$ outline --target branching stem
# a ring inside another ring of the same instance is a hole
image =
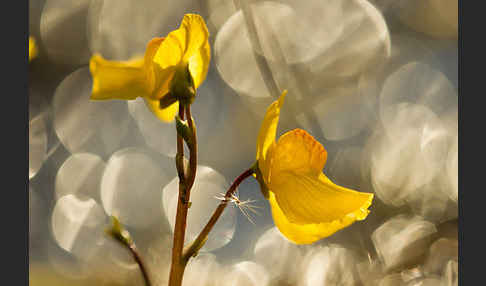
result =
[[[239,185],[242,181],[254,173],[254,167],[247,170],[237,177],[226,193],[224,199],[216,209],[210,219],[197,238],[184,250],[184,245],[188,211],[190,204],[190,192],[195,181],[197,166],[197,141],[196,126],[192,117],[190,104],[185,105],[179,102],[179,116],[182,121],[187,116],[187,125],[191,133],[186,142],[189,149],[190,156],[189,161],[189,167],[185,168],[183,144],[184,140],[182,136],[178,133],[177,140],[177,144],[176,165],[179,177],[179,196],[177,208],[172,254],[172,261],[169,279],[169,286],[181,286],[185,268],[190,258],[196,255],[205,243],[210,232],[220,217],[226,206]]]

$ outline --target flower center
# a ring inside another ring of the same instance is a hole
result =
[[[184,62],[182,62],[176,66],[174,75],[170,84],[170,93],[178,99],[181,103],[185,104],[189,104],[193,101],[196,94],[195,91],[194,82],[192,76],[189,71],[188,64]]]

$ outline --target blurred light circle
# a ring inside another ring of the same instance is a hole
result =
[[[403,204],[406,198],[419,188],[432,181],[444,164],[447,153],[449,134],[438,117],[434,113],[424,106],[406,103],[391,105],[383,113],[382,120],[385,132],[375,140],[371,156],[371,172],[372,182],[378,197],[388,204],[398,206]]]
[[[434,143],[436,139],[448,139],[449,133],[443,123],[438,116],[427,107],[423,105],[404,102],[388,106],[383,110],[382,119],[382,124],[385,130],[385,136],[393,141],[403,140],[403,138],[408,138],[418,140],[420,147],[419,151],[424,151],[429,144]],[[442,159],[445,157],[440,155],[437,159]]]
[[[142,98],[138,98],[127,102],[129,112],[134,119],[147,145],[158,152],[173,157],[176,153],[176,132],[174,122],[169,123],[159,120],[147,107],[145,102]]]
[[[304,2],[286,1],[262,1],[251,3],[228,18],[217,33],[214,48],[214,57],[217,69],[223,80],[242,97],[243,103],[248,106],[257,117],[263,113],[280,90],[287,89],[292,96],[286,98],[290,116],[296,116],[299,124],[325,129],[326,139],[333,140],[346,139],[362,131],[373,117],[374,110],[368,108],[375,100],[376,95],[370,93],[371,97],[359,95],[336,98],[326,97],[327,93],[344,93],[323,89],[336,88],[339,83],[350,82],[369,69],[380,65],[390,57],[390,40],[388,30],[381,14],[366,1],[356,0],[322,2],[313,0]],[[333,105],[333,109],[323,114],[324,105],[329,104]],[[356,106],[368,106],[356,110]]]
[[[65,160],[64,162],[57,172],[55,184],[55,190],[56,200],[68,194],[79,194],[93,198],[95,201],[100,202],[100,184],[105,166],[104,161],[99,156],[88,153],[75,153]]]
[[[297,31],[307,35],[307,41],[313,41],[315,45],[319,47],[317,57],[307,60],[307,66],[316,79],[333,85],[335,80],[342,80],[359,74],[371,68],[375,68],[386,61],[390,55],[391,42],[387,25],[381,13],[367,1],[361,0],[351,0],[343,1],[335,0],[324,3],[317,0],[296,6],[300,20],[306,22],[306,29]]]
[[[164,37],[171,31],[177,29],[182,19],[182,15],[192,10],[199,8],[200,4],[196,1],[183,0],[175,2],[166,0],[127,0],[123,1],[113,0],[91,0],[88,17],[88,39],[90,48],[93,53],[99,53],[106,58],[113,60],[126,60],[135,56],[140,56],[144,54],[147,43],[154,37]]]
[[[408,35],[395,33],[393,36],[393,44],[390,50],[390,55],[382,65],[376,65],[370,70],[359,75],[358,84],[360,92],[376,100],[381,111],[388,105],[405,101],[413,103],[418,103],[425,104],[435,112],[442,112],[444,108],[448,108],[453,100],[452,95],[456,94],[449,81],[442,72],[431,67],[441,66],[441,63],[435,51],[422,41]],[[432,84],[422,84],[420,77],[427,77]],[[388,85],[387,90],[383,90],[386,83]],[[419,79],[413,82],[414,76]],[[380,112],[377,112],[376,116],[380,117]]]
[[[215,255],[210,253],[200,253],[195,258],[191,258],[188,263],[184,272],[184,277],[182,285],[187,286],[197,285],[206,286],[214,285],[219,282],[222,274],[221,268],[217,260]]]
[[[226,180],[220,173],[209,167],[198,165],[194,185],[191,191],[190,201],[192,203],[188,213],[186,235],[185,243],[188,244],[194,240],[206,224],[221,201],[216,198],[225,194],[229,185]],[[236,224],[236,218],[235,207],[230,203],[226,208],[210,233],[207,241],[202,250],[209,251],[220,248],[230,242],[234,235]],[[179,178],[175,177],[164,187],[162,201],[164,211],[172,230],[174,229],[177,206],[179,182]]]
[[[399,215],[390,219],[377,228],[373,233],[371,237],[376,250],[380,258],[384,265],[386,271],[406,264],[416,259],[425,253],[429,244],[432,235],[438,231],[434,224],[428,221],[424,220],[419,216],[411,216]]]
[[[216,66],[221,76],[226,83],[239,93],[253,97],[270,97],[268,91],[258,68],[257,62],[253,54],[253,49],[249,38],[248,31],[245,25],[243,15],[241,10],[231,16],[223,25],[216,35],[214,45],[214,55]]]
[[[311,250],[306,254],[300,267],[301,275],[299,285],[307,286],[320,285],[356,285],[357,279],[354,273],[358,270],[354,268],[357,263],[354,253],[347,249],[338,245],[332,244],[324,247],[319,246]]]
[[[295,8],[291,6],[291,3],[286,3],[270,1],[253,2],[250,6],[253,19],[257,35],[262,47],[254,47],[256,52],[261,55],[272,61],[277,61],[282,56],[286,63],[291,64],[305,61],[314,58],[319,51],[323,48],[320,37],[309,37],[304,31],[315,32],[316,26],[309,25],[312,20],[317,20],[321,26],[323,19],[329,18],[324,16],[319,19],[314,18],[310,15],[304,19],[300,19]],[[317,2],[315,1],[308,1],[300,7],[306,8]],[[247,24],[243,14],[241,19],[243,25]],[[275,46],[276,42],[272,43],[272,39],[276,39],[280,46]],[[276,54],[275,48],[279,48],[281,55]],[[327,34],[331,38],[333,35]],[[319,9],[318,6],[313,9]],[[330,13],[325,16],[331,16]]]
[[[116,152],[111,156],[106,165],[101,181],[101,199],[105,212],[109,215],[116,215],[124,225],[140,228],[146,228],[161,220],[160,207],[160,198],[163,186],[167,183],[167,177],[162,168],[160,163],[155,159],[153,154],[143,149],[131,147]]]
[[[41,167],[46,158],[47,154],[47,134],[45,121],[45,117],[42,113],[29,120],[29,180],[33,178],[37,173]]]
[[[40,33],[44,47],[46,48],[49,58],[54,62],[60,64],[74,65],[76,66],[84,64],[88,62],[90,55],[87,39],[87,29],[86,31],[88,8],[91,0],[70,1],[58,0],[46,0],[42,12],[40,22]]]
[[[304,79],[311,83],[308,85],[321,87],[326,84],[334,86],[336,81],[352,77],[375,65],[382,63],[390,54],[390,40],[387,27],[382,15],[367,1],[357,0],[348,0],[344,4],[340,1],[313,1],[280,3],[269,1],[250,3],[250,9],[256,32],[249,32],[247,24],[250,19],[245,19],[245,15],[241,10],[232,15],[219,30],[215,42],[215,59],[218,70],[227,84],[240,93],[257,98],[270,97],[258,65],[253,50],[259,55],[267,58],[272,75],[283,88],[289,89],[292,82]],[[289,73],[289,65],[301,64],[305,74],[299,74],[298,69],[294,69]],[[250,43],[252,38],[255,43]]]
[[[362,169],[364,178],[369,176],[374,191],[379,199],[385,203],[397,207],[406,204],[411,207],[412,212],[434,222],[440,222],[457,217],[457,213],[451,205],[449,199],[450,188],[449,183],[450,178],[446,174],[447,157],[450,149],[452,134],[445,121],[441,119],[426,106],[404,102],[388,106],[383,113],[381,123],[375,129],[367,144],[365,154],[370,157],[364,159]]]
[[[435,223],[440,223],[454,219],[458,217],[457,205],[451,204],[448,196],[443,193],[443,186],[436,177],[432,182],[412,193],[412,195],[407,199],[413,213]]]
[[[90,100],[92,81],[88,66],[77,70],[69,75],[60,83],[55,92],[53,100],[54,128],[59,139],[62,143],[71,153],[86,152],[104,156],[109,155],[120,147],[123,139],[127,134],[130,121],[127,110],[126,102],[117,100],[103,101],[96,101]]]
[[[383,116],[383,112],[389,105],[405,102],[420,104],[425,106],[433,111],[436,115],[441,116],[451,109],[457,109],[457,92],[451,83],[443,73],[426,64],[418,62],[411,62],[402,66],[387,77],[383,85],[380,96],[380,115]]]
[[[250,261],[244,261],[236,264],[231,267],[226,274],[225,277],[228,286],[253,286],[268,285],[270,279],[268,274],[264,267],[254,262]]]
[[[253,250],[256,262],[264,266],[268,271],[271,278],[279,277],[280,279],[290,283],[295,280],[298,274],[295,265],[299,264],[302,258],[302,254],[297,246],[285,239],[276,227],[272,227],[263,233],[257,241]]]
[[[296,117],[298,122],[307,130],[313,133],[317,133],[309,122],[317,122],[326,140],[337,141],[348,139],[359,134],[370,126],[375,116],[376,111],[374,105],[377,98],[370,94],[364,94],[360,92],[356,85],[350,87],[340,87],[322,91],[322,95],[313,99],[306,104],[310,110],[305,110]],[[313,114],[314,120],[309,120]]]
[[[94,199],[86,197],[81,197],[71,194],[59,198],[56,203],[52,212],[51,219],[51,227],[53,236],[55,240],[60,247],[74,256],[82,260],[89,260],[99,249],[99,244],[102,240],[104,235],[103,228],[107,222],[107,218],[101,207],[96,203]]]

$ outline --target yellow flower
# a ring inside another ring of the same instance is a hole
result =
[[[290,240],[298,244],[309,244],[328,236],[358,220],[362,220],[366,218],[369,212],[368,207],[372,204],[373,194],[354,191],[337,185],[332,182],[322,173],[327,157],[327,153],[323,146],[304,130],[296,129],[283,134],[275,143],[276,132],[280,111],[287,91],[284,91],[278,100],[272,103],[267,111],[258,136],[256,160],[258,164],[257,177],[264,195],[269,201],[274,221],[281,233]]]
[[[132,100],[138,97],[143,97],[151,111],[160,119],[166,121],[172,121],[178,110],[178,101],[173,102],[169,107],[161,108],[160,100],[171,91],[179,91],[181,85],[192,86],[196,88],[205,80],[209,66],[210,56],[210,49],[208,41],[209,34],[205,22],[201,16],[193,14],[186,14],[178,30],[170,32],[166,38],[154,38],[148,44],[143,58],[120,62],[107,60],[98,54],[93,55],[90,61],[90,69],[93,79],[93,83],[91,99],[98,100],[117,99]],[[191,74],[188,80],[187,73]]]
[[[29,36],[29,58],[28,56],[29,62],[34,58],[37,56],[37,47],[35,41],[33,37]]]

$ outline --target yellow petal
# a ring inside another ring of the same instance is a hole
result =
[[[208,44],[209,33],[203,18],[199,15],[195,14],[186,14],[181,25],[180,29],[184,29],[186,32],[186,43],[183,60],[188,62],[191,57],[199,53],[200,53],[201,49],[205,49]]]
[[[209,34],[204,20],[200,15],[192,14],[186,14],[184,17],[179,29],[171,32],[160,46],[155,55],[153,61],[159,65],[162,70],[175,67],[180,64],[184,65],[189,65],[189,69],[195,83],[196,89],[204,80],[208,70],[210,58],[210,50],[208,40]]]
[[[152,112],[161,120],[166,122],[170,122],[174,120],[175,116],[178,112],[179,107],[179,103],[177,102],[164,109],[160,109],[160,101],[149,98],[144,98],[147,105]]]
[[[185,38],[186,30],[179,29],[170,33],[161,44],[155,54],[153,58],[153,62],[159,65],[162,70],[164,70],[170,67],[174,67],[178,65],[182,60],[183,54],[185,47]]]
[[[310,244],[316,241],[331,235],[337,231],[346,227],[353,223],[357,217],[354,213],[342,217],[341,219],[332,221],[313,224],[296,224],[289,221],[280,208],[276,200],[274,192],[269,192],[269,201],[272,211],[272,215],[276,226],[285,237],[297,244]],[[369,193],[369,201],[371,202],[373,195]],[[361,218],[363,219],[367,216],[365,216]]]
[[[322,172],[327,157],[327,153],[323,146],[304,130],[296,129],[283,135],[271,150],[271,157],[270,176],[265,179],[270,191],[269,198],[275,223],[284,235],[296,243],[311,243],[319,239],[326,237],[358,220],[364,220],[369,213],[368,208],[372,203],[373,194],[359,192],[339,186],[330,181]]]
[[[175,114],[177,114],[179,106],[177,102],[164,109],[160,109],[160,103],[159,99],[168,93],[169,89],[169,83],[173,75],[173,68],[169,68],[162,70],[158,64],[155,64],[153,60],[158,49],[165,39],[163,38],[154,38],[148,43],[145,54],[144,61],[147,83],[152,89],[151,96],[145,98],[146,104],[153,113],[161,120],[167,122],[173,121]]]
[[[189,70],[193,78],[196,89],[205,79],[208,71],[210,59],[209,33],[203,18],[199,15],[195,14],[185,14],[181,27],[186,28],[187,44],[185,52],[184,51],[183,61],[189,63]]]
[[[285,171],[292,171],[301,174],[317,176],[322,172],[327,159],[327,152],[324,147],[307,132],[301,129],[295,129],[286,133],[279,138],[272,156],[273,157],[272,162],[271,173],[278,177],[278,173]]]
[[[168,93],[169,89],[169,83],[172,77],[173,73],[171,69],[162,70],[159,65],[154,63],[154,58],[160,46],[163,42],[165,38],[153,38],[147,45],[144,57],[144,69],[146,76],[146,82],[147,88],[150,92],[150,97],[153,99],[160,99],[164,95]]]
[[[138,97],[148,96],[149,92],[146,79],[146,74],[144,68],[144,59],[142,58],[128,61],[111,61],[104,59],[100,54],[96,54],[91,57],[89,67],[93,79],[93,83],[91,99],[95,100],[118,99],[132,100]]]
[[[267,110],[260,129],[257,141],[257,148],[256,159],[258,162],[260,170],[264,178],[268,176],[268,167],[270,162],[266,159],[269,157],[267,153],[268,153],[270,148],[275,142],[276,133],[278,124],[281,106],[283,105],[284,101],[287,92],[288,91],[284,90],[278,100],[273,102],[268,108]]]
[[[37,47],[35,41],[33,37],[29,37],[29,58],[28,56],[29,61],[36,57],[37,53]]]
[[[333,183],[323,174],[315,176],[300,174],[290,171],[285,171],[278,174],[272,174],[272,181],[269,186],[270,190],[275,194],[275,199],[286,218],[289,222],[297,224],[309,224],[330,223],[334,221],[339,221],[345,218],[352,218],[353,220],[361,220],[365,218],[369,212],[367,209],[371,204],[373,194],[359,192],[339,186]]]
[[[209,43],[205,42],[207,43],[195,54],[189,58],[189,70],[193,78],[194,82],[195,88],[198,88],[206,78],[209,66],[210,60],[210,48]]]

